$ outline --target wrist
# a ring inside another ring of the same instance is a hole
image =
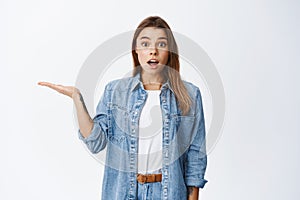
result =
[[[77,88],[73,93],[71,97],[73,100],[80,100],[81,94],[79,90]]]

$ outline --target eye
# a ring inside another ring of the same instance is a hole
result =
[[[141,45],[143,47],[148,47],[149,45],[149,43],[147,42],[142,42]]]
[[[167,43],[165,42],[159,42],[158,45],[158,47],[166,47],[167,45]]]

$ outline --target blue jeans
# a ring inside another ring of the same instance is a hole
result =
[[[161,200],[162,186],[161,182],[155,182],[151,183],[143,183],[145,184],[138,183],[138,200]]]

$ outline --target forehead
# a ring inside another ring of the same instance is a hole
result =
[[[143,29],[140,33],[138,37],[138,39],[140,39],[144,37],[147,37],[154,40],[162,38],[167,38],[167,36],[163,28],[147,27]]]

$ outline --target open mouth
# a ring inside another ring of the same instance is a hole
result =
[[[158,65],[159,61],[155,59],[152,59],[147,62],[149,65],[154,67]]]

